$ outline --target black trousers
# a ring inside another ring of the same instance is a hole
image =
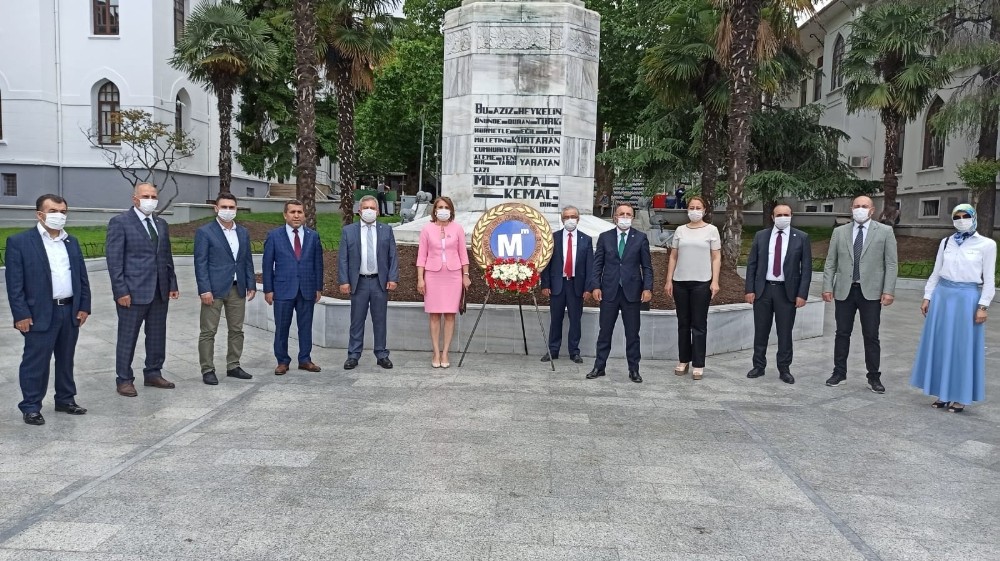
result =
[[[880,300],[868,300],[864,298],[860,285],[853,284],[846,300],[835,300],[835,313],[836,327],[834,349],[834,373],[846,376],[851,337],[854,326],[856,313],[860,311],[860,318],[865,354],[865,360],[868,376],[878,375],[880,371],[880,344],[879,335],[881,304]]]
[[[50,327],[45,331],[30,331],[23,333],[24,347],[19,373],[19,379],[23,400],[17,405],[23,414],[41,412],[41,405],[47,390],[50,374],[50,363],[53,355],[55,359],[55,404],[62,405],[73,403],[76,392],[76,388],[73,376],[75,349],[79,333],[79,329],[72,314],[73,304],[53,306]]]
[[[558,295],[552,294],[550,298],[550,319],[549,348],[550,356],[554,358],[559,357],[562,339],[564,314],[568,312],[569,321],[568,340],[567,348],[571,357],[580,354],[579,344],[582,336],[581,324],[583,308],[583,294],[577,294],[572,280],[568,280],[564,282],[562,291]]]
[[[603,299],[600,303],[599,324],[599,333],[596,346],[596,357],[594,369],[601,370],[605,368],[612,345],[612,338],[617,318],[621,316],[626,338],[626,355],[628,366],[630,372],[638,372],[641,358],[639,333],[641,317],[640,313],[641,301],[630,302],[625,299],[620,289],[614,303]]]
[[[795,304],[788,299],[784,284],[773,284],[767,282],[761,295],[757,297],[753,305],[755,330],[753,364],[754,369],[764,369],[766,365],[766,354],[772,325],[776,325],[778,344],[778,350],[776,356],[777,367],[779,372],[788,372],[792,362],[793,354],[792,333],[796,312]]]
[[[701,368],[705,366],[708,312],[711,299],[711,281],[673,281],[673,288],[677,319],[678,331],[678,341],[679,363],[691,363],[692,368]]]

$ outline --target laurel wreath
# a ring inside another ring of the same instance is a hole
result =
[[[499,224],[507,220],[515,219],[525,223],[534,229],[536,236],[535,250],[526,260],[533,262],[539,271],[545,268],[551,259],[554,245],[551,228],[548,221],[537,209],[522,203],[505,203],[493,207],[483,214],[477,222],[472,233],[472,250],[474,258],[479,267],[485,270],[496,258],[493,254],[490,242],[493,232]]]

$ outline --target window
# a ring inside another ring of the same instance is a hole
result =
[[[113,82],[105,82],[98,91],[97,102],[97,129],[98,143],[102,145],[115,145],[119,144],[118,136],[120,132],[120,127],[116,120],[120,107],[120,97],[119,90]]]
[[[920,203],[921,209],[920,218],[935,218],[939,216],[940,199],[934,198],[936,199],[921,199]]]
[[[817,59],[816,66],[813,77],[813,101],[818,101],[822,94],[823,59],[822,56]]]
[[[831,91],[841,87],[843,84],[843,71],[842,64],[845,51],[845,43],[842,36],[838,35],[834,45],[831,64]]]
[[[946,141],[945,136],[934,131],[931,127],[931,120],[941,109],[944,103],[940,97],[936,97],[928,110],[924,125],[923,165],[923,169],[936,168],[943,167]]]
[[[5,174],[0,174],[0,179],[2,179],[3,192],[3,196],[17,196],[17,175],[15,174],[3,173]]]
[[[905,122],[900,122],[897,126],[897,143],[895,157],[895,169],[897,174],[901,173],[903,168],[904,158],[905,124]]]
[[[176,46],[179,43],[184,31],[186,15],[186,0],[174,0],[174,41]]]
[[[184,131],[183,111],[184,104],[179,93],[175,100],[175,111],[174,122],[175,134],[179,137]]]
[[[806,205],[805,208],[805,212],[818,212],[818,206],[816,205]]]
[[[831,201],[831,203],[823,203],[822,206],[822,212],[827,213],[832,213],[834,210],[834,205]]]
[[[255,197],[255,187],[247,187],[246,190],[246,196],[249,197]]]
[[[94,35],[119,35],[119,0],[92,0],[93,24]]]
[[[800,84],[799,99],[799,106],[804,107],[808,102],[807,96],[808,92],[808,85],[807,80],[803,79]]]

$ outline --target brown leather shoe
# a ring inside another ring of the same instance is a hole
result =
[[[137,392],[132,382],[126,382],[122,383],[117,383],[117,393],[123,396],[128,397],[137,397]]]
[[[148,386],[153,387],[164,389],[175,389],[175,384],[166,380],[162,376],[144,380],[144,386]]]
[[[307,362],[305,363],[299,363],[298,368],[299,370],[303,370],[311,372],[320,372],[321,368],[313,362]]]
[[[289,368],[290,367],[286,364],[278,364],[274,371],[275,376],[276,375],[283,375],[287,373]]]

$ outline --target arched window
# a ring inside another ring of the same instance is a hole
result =
[[[822,56],[817,59],[816,66],[813,77],[813,101],[818,101],[822,94],[822,88],[823,66],[824,61]]]
[[[845,42],[842,36],[838,35],[835,41],[833,49],[831,65],[831,91],[843,86],[843,71],[842,64],[845,51]]]
[[[116,116],[120,109],[120,95],[119,90],[113,82],[107,81],[99,88],[97,96],[97,131],[98,143],[104,145],[119,145],[120,126],[116,121]]]
[[[92,0],[92,11],[93,31],[94,35],[119,35],[119,0]]]
[[[930,125],[932,118],[942,109],[944,102],[940,97],[935,97],[929,108],[925,119],[924,126],[923,169],[943,167],[946,142],[946,137],[933,131]]]
[[[179,135],[184,132],[183,119],[183,112],[184,104],[179,93],[175,100],[175,111],[174,122],[175,134]]]
[[[179,43],[184,31],[187,10],[186,9],[186,0],[174,0],[174,39],[175,45]]]

